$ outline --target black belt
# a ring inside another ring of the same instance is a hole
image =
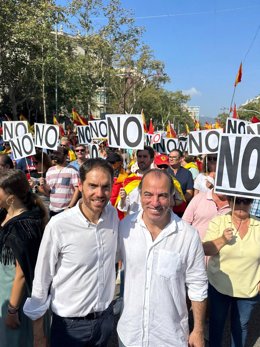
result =
[[[94,312],[90,313],[87,315],[83,317],[66,317],[67,319],[78,320],[93,320],[98,318],[102,316],[105,311],[101,311],[103,312]]]

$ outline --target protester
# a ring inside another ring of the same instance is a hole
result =
[[[142,177],[144,173],[150,169],[154,159],[154,151],[152,147],[148,146],[144,146],[144,150],[137,150],[137,160],[138,170],[133,174],[128,176],[128,178],[124,181],[123,188],[121,188],[119,194],[119,198],[116,204],[117,208],[121,211],[127,213],[132,213],[138,211],[140,207],[140,196],[138,186]]]
[[[142,210],[128,216],[120,222],[119,235],[119,248],[125,268],[125,286],[123,310],[118,326],[118,330],[121,346],[142,346],[187,347],[187,345],[199,347],[204,346],[203,329],[207,292],[207,280],[204,259],[204,254],[199,236],[194,229],[171,212],[173,188],[172,179],[165,170],[153,169],[145,173],[139,186],[141,198]],[[189,337],[188,314],[186,300],[186,287],[192,303],[194,322],[194,328]]]
[[[221,346],[225,322],[228,315],[229,309],[231,309],[230,316],[231,325],[232,347],[241,347],[245,346],[248,330],[248,324],[252,310],[259,299],[260,259],[260,239],[259,235],[260,225],[260,220],[250,216],[249,212],[252,201],[253,200],[241,197],[229,197],[230,205],[233,212],[226,215],[216,217],[210,222],[206,236],[204,240],[204,250],[206,255],[210,256],[208,264],[209,292],[209,305],[210,309],[209,324],[209,335],[210,347],[217,347]]]
[[[7,154],[0,154],[0,169],[4,169],[2,168],[9,169],[13,169],[14,167],[13,162],[9,155]]]
[[[86,156],[86,149],[85,145],[81,144],[77,144],[75,147],[75,151],[77,159],[71,162],[70,161],[69,167],[72,167],[75,168],[78,172],[80,167],[87,159]]]
[[[48,193],[47,194],[40,182],[42,178],[44,179],[46,178],[46,174],[48,170],[52,165],[51,159],[50,158],[47,153],[41,152],[37,152],[33,157],[33,163],[35,167],[36,170],[30,174],[29,182],[30,186],[35,193],[40,197],[49,212],[50,197]]]
[[[176,149],[176,150],[171,151],[169,155],[169,161],[170,165],[167,171],[172,176],[173,176],[180,182],[183,193],[187,202],[188,202],[192,199],[193,195],[193,180],[192,175],[189,170],[185,169],[181,165],[182,158],[183,156],[181,151]]]
[[[66,148],[58,147],[58,150],[53,152],[51,156],[54,166],[49,168],[46,174],[46,180],[42,176],[40,179],[40,184],[44,190],[44,192],[50,196],[50,217],[54,216],[54,215],[63,211],[64,209],[73,207],[77,203],[79,196],[78,183],[79,185],[79,177],[78,173],[74,168],[66,167],[66,160],[68,152]]]
[[[194,195],[198,194],[201,190],[201,192],[206,192],[210,190],[214,187],[214,182],[216,170],[217,155],[215,154],[209,154],[211,155],[206,155],[203,160],[203,173],[200,173],[197,177],[194,182]]]
[[[113,315],[111,303],[114,295],[115,279],[115,258],[117,246],[118,228],[118,218],[115,210],[109,203],[113,178],[113,168],[101,158],[87,160],[79,169],[81,182],[79,188],[82,194],[82,198],[76,206],[52,218],[46,227],[38,256],[31,298],[27,299],[23,310],[34,322],[34,331],[35,341],[45,346],[46,341],[42,329],[42,319],[51,302],[53,317],[51,329],[51,346],[69,347],[74,346],[107,346],[107,342],[113,328]]]
[[[189,170],[191,173],[194,181],[197,176],[198,176],[199,172],[199,171],[196,161],[195,163],[195,158],[192,156],[186,155],[184,156],[183,156],[181,164],[184,168]]]
[[[25,299],[31,292],[35,264],[40,243],[44,227],[47,220],[47,212],[39,198],[31,192],[29,184],[25,175],[22,171],[10,169],[6,170],[2,169],[0,172],[0,221],[1,225],[0,232],[0,303],[1,307],[0,318],[0,343],[1,347],[31,347],[33,339],[31,322],[23,313],[21,307]]]
[[[67,163],[71,163],[69,162],[76,160],[76,156],[73,150],[70,145],[70,141],[69,141],[68,137],[65,136],[61,138],[60,142],[60,146],[66,148],[68,152],[67,153]]]
[[[201,192],[195,196],[193,198],[187,207],[183,215],[183,220],[187,222],[191,225],[198,230],[201,240],[203,240],[207,231],[209,222],[216,216],[225,214],[230,212],[230,208],[228,200],[226,195],[216,193],[212,190],[206,192]]]

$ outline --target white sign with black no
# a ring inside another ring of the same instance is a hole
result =
[[[107,125],[108,139],[108,143],[110,147],[126,149],[144,149],[144,135],[143,124],[141,115],[133,115],[115,114],[113,115],[106,115]]]
[[[59,126],[57,125],[41,123],[35,123],[34,125],[35,135],[34,133],[35,142],[35,146],[41,148],[52,150],[57,150],[59,138]]]
[[[217,153],[218,151],[219,140],[220,136],[223,132],[223,129],[215,129],[211,130],[207,130],[195,131],[189,133],[188,138],[188,154],[194,156],[205,154]]]
[[[30,156],[35,154],[36,153],[33,138],[31,133],[28,133],[24,135],[23,136],[14,138],[9,140],[13,156],[14,159],[16,160]]]
[[[260,198],[260,136],[253,135],[231,134],[223,134],[220,138],[215,185],[215,190],[216,192],[229,195],[240,196],[251,198]]]

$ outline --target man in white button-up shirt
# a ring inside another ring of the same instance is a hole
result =
[[[82,194],[82,199],[76,206],[61,213],[51,219],[46,228],[43,237],[38,256],[33,284],[32,297],[27,300],[24,306],[24,311],[34,322],[35,346],[46,346],[47,341],[43,333],[43,317],[50,304],[53,314],[51,333],[51,346],[69,347],[88,346],[106,346],[113,327],[113,314],[111,304],[113,299],[115,283],[115,257],[117,245],[118,221],[116,210],[108,202],[110,198],[113,179],[113,169],[104,159],[90,159],[82,165],[79,172],[81,181],[79,188]]]
[[[125,284],[123,312],[118,325],[118,332],[122,346],[148,347],[182,347],[187,346],[200,347],[204,346],[203,329],[205,313],[207,292],[207,278],[205,269],[204,254],[198,232],[171,212],[171,202],[173,189],[171,177],[164,170],[152,169],[145,174],[139,187],[141,196],[142,210],[126,217],[120,224],[119,231],[119,247],[125,268]],[[186,300],[186,291],[191,301],[194,319],[194,328],[189,336],[188,315]]]

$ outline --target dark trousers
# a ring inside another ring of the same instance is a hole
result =
[[[53,313],[53,319],[51,329],[51,347],[106,347],[108,343],[109,338],[112,332],[114,323],[113,308],[111,304],[108,309],[103,312],[98,318],[91,319],[69,318],[64,318],[57,315]]]
[[[231,321],[231,347],[244,347],[246,342],[247,335],[248,329],[248,324],[252,311],[254,307],[259,301],[259,294],[255,297],[251,298],[239,298],[233,297],[219,293],[214,287],[209,284],[209,305],[210,309],[209,320],[209,343],[210,347],[218,347],[222,346],[222,338],[224,330],[225,324],[226,319],[228,314],[229,308],[231,309],[230,315]]]

